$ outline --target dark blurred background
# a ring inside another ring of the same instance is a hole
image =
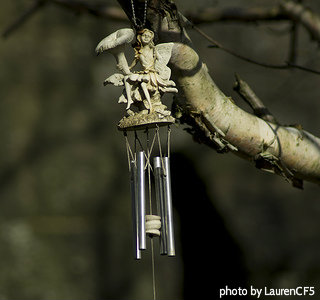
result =
[[[111,55],[95,56],[94,48],[101,39],[117,29],[129,26],[129,23],[117,23],[87,15],[76,15],[53,5],[47,5],[8,38],[0,39],[0,299],[93,299],[152,299],[151,257],[148,251],[140,262],[133,261],[131,243],[131,218],[129,180],[124,140],[116,125],[125,108],[117,103],[121,90],[111,86],[103,87],[102,81],[115,71],[115,61]],[[156,285],[159,299],[195,299],[210,294],[212,299],[219,298],[219,289],[224,287],[293,288],[300,286],[315,286],[320,298],[320,188],[306,181],[304,191],[293,188],[280,177],[261,172],[248,162],[230,154],[218,154],[206,146],[197,144],[181,126],[172,128],[172,174],[177,252],[175,259],[156,256]],[[247,63],[216,49],[208,49],[209,43],[196,33],[189,31],[196,49],[219,87],[240,106],[247,110],[246,106],[232,89],[235,71],[247,81],[279,121],[284,124],[302,123],[303,128],[319,137],[320,91],[320,76],[296,70],[272,70]],[[269,63],[283,63],[288,57],[290,22],[269,22],[244,24],[236,23],[217,23],[200,27],[210,36],[241,54]],[[190,1],[177,0],[177,4],[183,13],[212,7],[236,6],[240,7],[263,6],[270,7],[278,3],[270,0]],[[320,51],[303,28],[299,28],[298,64],[320,70]],[[5,0],[0,3],[0,29],[3,30],[31,4],[30,0]],[[316,0],[304,0],[306,4],[320,14],[320,3]],[[106,0],[111,5],[117,5],[116,1]]]

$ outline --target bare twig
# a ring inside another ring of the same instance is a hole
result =
[[[194,31],[195,30],[206,39],[213,44],[208,47],[213,48],[217,48],[222,50],[232,55],[233,56],[245,61],[251,63],[264,67],[276,69],[287,69],[289,65],[285,64],[281,65],[277,65],[260,62],[257,61],[242,55],[228,48],[227,48],[209,36],[196,26],[193,26]]]
[[[208,47],[213,48],[217,48],[222,50],[244,61],[263,67],[274,69],[280,69],[284,70],[291,69],[297,69],[301,70],[315,74],[320,75],[320,71],[319,71],[302,66],[290,62],[286,62],[283,64],[271,64],[257,61],[242,55],[228,48],[227,48],[209,36],[196,26],[193,25],[192,28],[195,30],[206,39],[213,44]]]
[[[296,63],[297,58],[297,54],[298,36],[298,24],[293,21],[292,23],[290,37],[290,44],[288,56],[288,62],[294,64]]]
[[[46,0],[55,4],[73,11],[77,13],[85,13],[90,14],[94,16],[105,18],[111,21],[115,21],[128,22],[128,20],[123,10],[118,7],[108,5],[104,4],[95,3],[91,3],[88,1],[74,0]]]
[[[235,74],[236,81],[233,88],[249,105],[252,109],[254,114],[259,117],[266,121],[271,122],[275,124],[279,124],[278,122],[268,109],[263,103],[256,95],[250,87],[246,82],[242,80],[238,74]]]
[[[304,71],[318,75],[320,75],[320,71],[315,70],[310,68],[295,64],[288,62],[288,67],[289,67],[302,70]]]
[[[78,14],[84,13],[92,15],[98,17],[105,18],[111,21],[128,22],[128,20],[123,10],[118,7],[106,5],[107,4],[98,4],[90,3],[86,1],[78,0],[39,0],[33,2],[30,8],[20,16],[11,24],[5,29],[3,33],[3,37],[7,37],[15,31],[25,23],[32,15],[46,4],[51,3],[70,10]]]
[[[39,1],[34,1],[30,7],[20,16],[11,24],[5,29],[2,35],[2,36],[6,38],[7,37],[13,32],[23,25],[28,19],[42,7],[47,2],[44,0],[37,0]]]
[[[281,6],[283,13],[296,22],[300,22],[306,29],[310,34],[312,38],[320,42],[320,17],[315,13],[301,4],[293,1],[283,1],[281,5]]]
[[[191,20],[195,24],[199,24],[215,22],[227,22],[231,21],[244,22],[273,21],[288,20],[288,16],[283,13],[280,7],[266,8],[244,8],[240,7],[222,8],[215,8],[209,7],[204,10],[195,12],[189,12],[185,13],[186,17]]]
[[[235,7],[227,8],[206,8],[205,10],[185,13],[188,19],[192,20],[193,24],[200,24],[216,22],[250,22],[273,21],[284,21],[293,20],[298,23],[301,23],[310,34],[312,38],[320,42],[320,17],[315,13],[300,3],[302,1],[282,1],[280,5],[270,8],[260,8],[262,7],[252,8]]]

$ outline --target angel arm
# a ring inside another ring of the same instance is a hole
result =
[[[129,67],[130,70],[136,66],[139,60],[139,59],[135,57],[133,61]]]

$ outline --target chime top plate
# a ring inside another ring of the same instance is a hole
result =
[[[149,128],[153,128],[171,125],[171,124],[175,123],[175,118],[170,115],[166,116],[159,116],[159,114],[153,113],[149,114],[145,114],[143,115],[139,114],[131,116],[125,117],[121,119],[118,125],[118,130],[122,131],[126,131],[143,130]]]

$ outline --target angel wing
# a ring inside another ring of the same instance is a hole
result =
[[[171,57],[172,50],[173,46],[173,43],[163,43],[155,46],[156,52],[155,70],[159,73],[160,77],[165,80],[169,80],[169,79],[171,75],[171,70],[167,65]]]

